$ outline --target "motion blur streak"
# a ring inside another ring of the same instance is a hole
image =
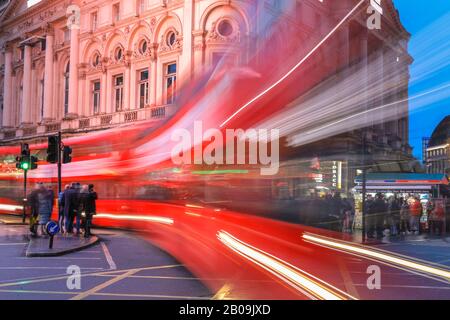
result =
[[[337,300],[356,299],[350,296],[336,288],[309,274],[304,271],[297,268],[284,261],[241,241],[224,231],[218,231],[218,239],[228,247],[242,256],[255,263],[276,276],[312,299],[331,300]]]
[[[96,215],[96,218],[104,218],[118,220],[140,221],[144,221],[161,223],[164,224],[173,225],[174,222],[173,219],[168,218],[164,217],[150,216],[128,215],[118,215],[103,213]]]
[[[0,204],[0,210],[2,210],[14,212],[17,210],[20,210],[24,207],[19,206],[3,204]]]
[[[441,277],[447,280],[450,280],[450,272],[430,266],[425,265],[420,263],[401,258],[397,256],[388,253],[366,248],[367,247],[353,245],[347,242],[339,241],[330,238],[320,237],[309,234],[303,234],[303,239],[313,243],[322,245],[326,247],[343,250],[352,253],[360,254],[366,257],[372,258],[397,265],[436,276]]]
[[[332,29],[306,56],[305,56],[290,70],[282,77],[277,81],[249,101],[241,107],[232,115],[219,126],[222,128],[239,113],[253,103],[270,91],[282,82],[298,69],[307,59],[319,49],[321,45],[327,41],[346,21],[350,17],[354,14],[359,7],[366,1],[362,0]]]

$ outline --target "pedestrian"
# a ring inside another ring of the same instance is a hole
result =
[[[38,202],[38,192],[40,188],[40,183],[37,183],[31,192],[27,197],[27,203],[30,208],[31,212],[30,219],[30,231],[33,237],[37,235],[37,227],[39,211]]]
[[[342,227],[343,205],[341,196],[339,192],[336,192],[331,199],[331,209],[330,213],[331,215],[330,220],[332,221],[331,228],[332,230],[340,232],[342,231]]]
[[[410,230],[409,223],[410,219],[409,208],[408,202],[402,198],[400,200],[400,230],[401,234],[406,235],[404,234],[409,234]]]
[[[89,238],[91,235],[91,229],[93,216],[96,214],[96,206],[97,194],[94,189],[94,184],[84,185],[80,194],[81,209],[85,216],[85,232],[84,237]]]
[[[346,198],[344,198],[342,202],[343,208],[343,232],[350,232],[352,231],[353,211],[352,205],[348,199]]]
[[[50,221],[53,209],[54,197],[54,193],[52,189],[46,188],[44,184],[40,182],[37,194],[37,199],[39,219],[39,225],[41,226],[41,230],[42,234],[46,233],[44,229],[46,224]]]
[[[64,200],[64,214],[66,221],[66,233],[73,234],[73,226],[74,218],[77,217],[77,229],[79,232],[79,226],[80,222],[77,213],[79,210],[79,188],[77,183],[72,183],[70,189],[65,191]]]
[[[390,228],[390,234],[395,237],[398,233],[400,221],[400,209],[401,211],[399,200],[394,196],[390,198],[388,207],[389,217],[388,217]]]
[[[383,195],[380,193],[378,193],[374,202],[373,201],[372,210],[372,214],[374,218],[376,237],[379,239],[383,238],[384,223],[387,212],[387,204],[384,199]]]
[[[430,233],[435,233],[440,235],[444,235],[445,210],[444,205],[440,200],[439,202],[435,202],[435,204],[433,207],[432,215],[433,217],[433,222],[431,226],[430,224]]]
[[[376,220],[374,214],[373,208],[374,202],[373,195],[369,194],[366,199],[364,208],[364,212],[366,216],[365,222],[366,226],[366,234],[369,239],[374,237],[375,230],[376,224]]]
[[[411,231],[415,234],[419,234],[420,226],[420,217],[422,214],[422,209],[423,211],[422,205],[419,198],[418,197],[414,197],[411,202],[410,207],[410,225]]]
[[[65,192],[70,189],[70,185],[66,185],[63,191],[61,191],[58,195],[58,202],[59,210],[58,214],[59,214],[58,220],[60,228],[61,233],[65,233],[66,221],[64,212],[65,200]]]

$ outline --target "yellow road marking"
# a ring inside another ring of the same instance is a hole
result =
[[[81,300],[113,284],[127,278],[128,277],[140,271],[139,269],[134,269],[122,274],[117,276],[89,290],[79,294],[71,299],[72,300]]]

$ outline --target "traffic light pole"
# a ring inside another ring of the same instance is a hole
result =
[[[24,170],[24,190],[23,207],[23,212],[22,221],[24,225],[26,221],[26,214],[27,196],[27,174],[28,170]]]
[[[58,195],[61,191],[62,193],[62,159],[61,155],[62,147],[62,135],[60,130],[58,133],[58,150],[57,154],[58,166]]]

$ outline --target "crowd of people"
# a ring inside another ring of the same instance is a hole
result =
[[[97,194],[94,189],[94,185],[82,185],[76,182],[65,186],[64,190],[58,194],[58,220],[60,228],[60,232],[64,234],[70,234],[81,235],[81,230],[84,229],[84,237],[90,237],[93,216],[96,214],[96,206]],[[28,204],[31,209],[30,230],[35,236],[38,232],[38,226],[41,226],[41,234],[45,233],[44,227],[50,221],[53,210],[54,202],[54,194],[53,190],[42,183],[37,183],[36,187],[28,196]]]
[[[421,226],[420,220],[425,211],[419,196],[410,196],[407,198],[392,196],[386,199],[380,192],[373,198],[370,194],[367,199],[365,211],[367,214],[366,222],[367,238],[382,238],[384,234],[384,229],[389,229],[391,236],[410,234],[417,235],[424,232]],[[432,234],[441,234],[444,232],[445,210],[442,205],[437,205],[434,199],[427,201],[426,212],[428,224],[428,232]]]
[[[406,235],[417,235],[425,232],[442,235],[445,231],[445,204],[434,199],[430,199],[424,206],[418,196],[412,195],[405,197],[393,196],[387,197],[380,193],[375,195],[375,197],[369,194],[366,199],[364,212],[365,216],[366,236],[369,238],[381,238],[388,234],[391,236]],[[308,201],[303,201],[301,207],[301,220],[299,223],[323,228],[339,232],[351,233],[356,230],[355,223],[355,199],[343,197],[337,192],[333,194],[327,194],[321,197],[316,195],[309,198]],[[421,217],[426,213],[427,229],[420,223]]]

